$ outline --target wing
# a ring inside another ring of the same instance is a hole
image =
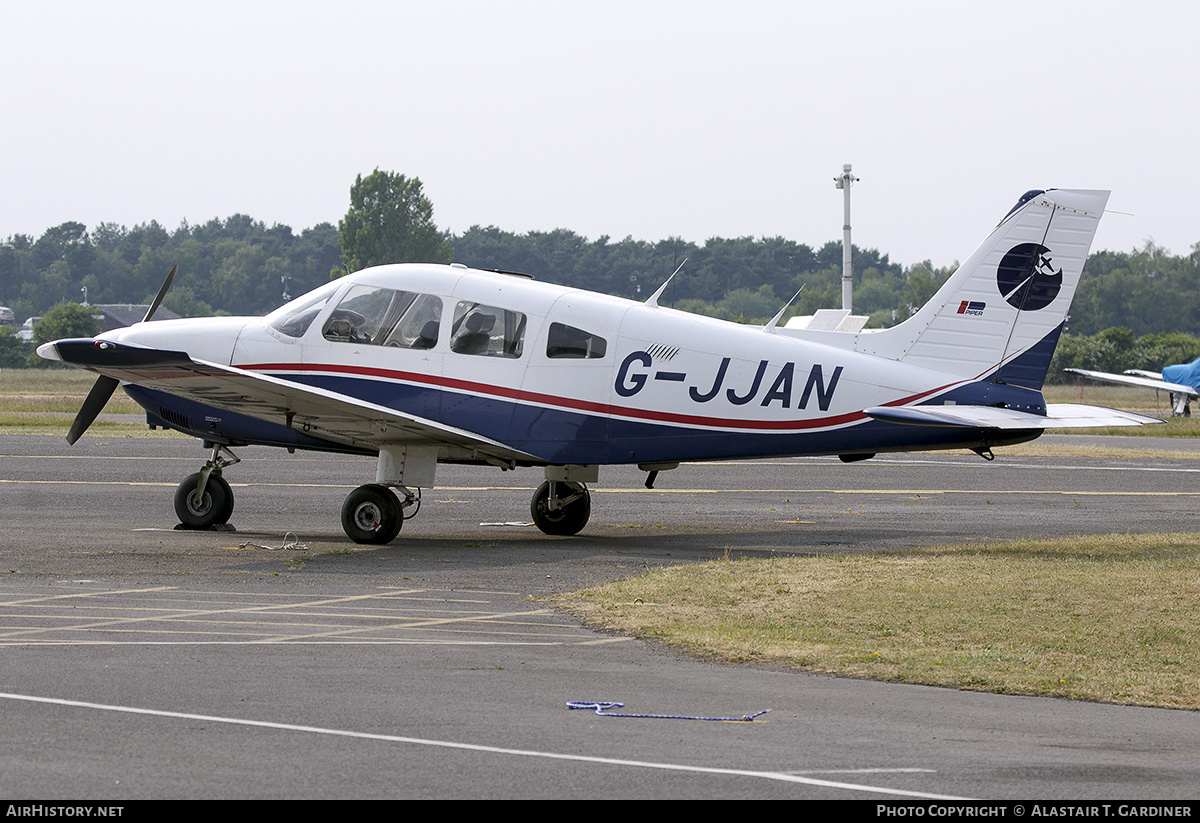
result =
[[[1193,397],[1200,397],[1196,389],[1190,386],[1168,382],[1152,377],[1151,373],[1139,371],[1135,373],[1115,374],[1069,368],[1064,371],[1099,380],[1161,390]]]
[[[886,422],[923,426],[1021,430],[1129,426],[1137,426],[1164,422],[1158,419],[1124,411],[1094,406],[1071,404],[1048,404],[1046,416],[997,407],[960,405],[939,406],[875,407],[863,411],[869,417]]]
[[[98,339],[60,340],[50,344],[59,360],[119,380],[223,410],[290,427],[304,427],[305,433],[334,443],[369,449],[402,444],[438,444],[481,459],[493,458],[502,462],[539,460],[534,456],[469,431],[366,402],[350,396],[233,367],[193,359],[183,352],[152,349]]]

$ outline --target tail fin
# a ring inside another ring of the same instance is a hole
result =
[[[991,234],[914,316],[893,328],[859,335],[856,350],[942,371],[967,379],[990,377],[993,381],[1040,390],[1108,197],[1109,191],[1081,190],[1033,190],[1024,195]]]

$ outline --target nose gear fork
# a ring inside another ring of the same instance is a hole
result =
[[[190,502],[197,508],[201,507],[203,498],[210,476],[215,472],[216,476],[220,477],[223,469],[241,462],[239,458],[235,455],[224,445],[217,444],[213,446],[212,455],[199,472],[199,479],[195,489],[192,493]],[[221,458],[222,453],[227,454],[229,458]]]

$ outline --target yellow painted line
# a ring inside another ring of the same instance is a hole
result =
[[[391,629],[402,631],[433,628],[465,623],[474,623],[480,621],[489,621],[497,619],[551,614],[552,610],[544,609],[528,612],[495,613],[488,615],[476,615],[464,617],[429,619],[385,625],[356,628],[348,627],[338,630],[289,635],[280,635],[274,638],[264,638],[263,642],[274,642],[285,643],[289,641],[300,641],[331,637],[360,636],[365,633],[377,633]]]
[[[626,488],[606,488],[591,486],[587,490],[595,494],[871,494],[1055,494],[1070,497],[1198,497],[1200,492],[1100,492],[1089,489],[1072,489],[996,488],[984,489],[962,488],[645,488],[641,486]],[[179,483],[165,483],[124,480],[0,480],[0,484],[40,486],[150,486],[174,488]],[[426,492],[533,492],[534,486],[436,486]],[[235,488],[356,488],[342,483],[228,483]],[[439,503],[451,503],[448,499]]]
[[[105,628],[106,629],[141,622],[158,622],[185,619],[194,619],[222,614],[268,613],[282,609],[307,607],[371,599],[378,599],[381,595],[362,595],[350,597],[336,598],[292,604],[258,605],[235,608],[211,609],[179,609],[167,614],[107,619],[78,624],[68,627],[46,628],[43,632]]]
[[[187,456],[136,456],[69,454],[65,455],[60,454],[42,455],[10,454],[0,455],[0,460],[8,459],[19,460],[86,460],[123,461],[162,461],[203,462],[207,449],[203,453]],[[278,454],[276,455],[260,455],[253,458],[256,463],[265,461],[312,462],[320,462],[321,458],[317,456],[306,457]],[[375,463],[375,458],[369,458],[362,455],[342,455],[342,459],[358,459],[364,462]]]
[[[59,459],[64,460],[124,460],[128,461],[141,460],[182,460],[195,461],[203,455],[183,457],[179,456],[130,456],[73,454],[33,455],[7,454],[0,455],[0,459],[51,460]]]
[[[643,488],[615,489],[588,488],[593,494],[602,493],[637,494],[643,493],[682,494],[786,494],[795,495],[818,494],[857,495],[938,495],[942,494],[1003,495],[1054,495],[1077,496],[1159,496],[1163,497],[1200,496],[1200,491],[1161,492],[1042,490],[973,490],[951,489],[818,489],[804,488],[782,489],[679,489],[671,490],[659,489],[647,490]]]
[[[146,593],[155,592],[172,591],[178,588],[174,586],[163,586],[141,589],[113,590],[82,592],[10,601],[0,601],[0,606],[19,606],[50,603],[67,599],[80,598],[93,598],[116,595]]]
[[[190,628],[183,626],[170,629],[132,628],[103,628],[104,633],[114,635],[135,635],[139,637],[202,638],[204,642],[215,642],[207,638],[233,638],[225,642],[272,644],[315,641],[390,642],[416,641],[416,638],[402,636],[411,626],[399,625],[367,627],[330,627],[327,631],[285,634],[275,625],[247,623],[229,624],[231,628],[220,628],[226,624],[217,623],[213,628]],[[75,638],[65,639],[61,636],[89,630],[68,625],[54,630],[57,636],[50,638],[30,636],[46,631],[32,627],[15,627],[0,640],[0,647],[24,644],[34,645],[81,644],[91,643],[136,645],[138,641],[92,641]],[[532,640],[493,639],[494,643],[514,643],[577,644],[579,627],[565,627],[574,631],[547,639],[547,631],[487,631],[486,636],[493,638],[536,638]],[[491,621],[476,625],[474,620],[465,618],[457,623],[468,626],[466,630],[441,627],[417,627],[429,631],[477,635],[484,634],[484,627],[507,625]],[[463,644],[471,641],[446,638],[442,639],[420,638],[420,642],[427,644]],[[377,635],[388,632],[383,638],[363,639],[363,634]],[[147,640],[140,642],[167,643],[163,640]],[[197,642],[190,640],[175,640],[180,643]],[[565,628],[560,625],[547,628]]]
[[[137,616],[108,618],[54,627],[11,629],[0,637],[10,641],[28,639],[29,635],[93,630],[130,631],[133,624],[184,620],[196,622],[219,615],[275,614],[285,616],[297,610],[359,602],[389,600],[421,590],[402,590],[391,592],[321,599],[302,602],[210,609],[178,609],[152,614],[144,614],[145,609],[132,607],[142,613]],[[366,627],[342,627],[321,632],[281,636],[277,626],[263,626],[259,633],[273,636],[259,642],[281,642],[294,638],[336,636],[393,629],[425,628],[459,623],[550,614],[550,610],[536,610],[524,612],[486,613],[442,618],[402,617],[395,615],[379,616],[389,624]],[[142,630],[149,634],[158,633],[184,634],[189,633],[211,634],[215,631],[191,632],[181,629],[168,632],[160,630]],[[172,590],[173,586],[157,589],[133,590],[107,593],[135,593]],[[95,597],[106,593],[80,593],[60,597]],[[363,619],[362,615],[351,614],[348,619]],[[332,621],[338,615],[321,613]],[[44,598],[31,601],[35,603],[58,598]],[[225,625],[261,625],[247,622]],[[20,601],[11,605],[28,605]]]

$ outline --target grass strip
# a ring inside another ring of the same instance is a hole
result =
[[[894,554],[856,554],[728,560],[651,570],[638,577],[558,596],[556,603],[593,626],[674,646],[705,659],[783,667],[856,677],[1013,694],[1040,695],[1173,708],[1200,709],[1200,634],[1196,625],[1196,605],[1200,600],[1200,534],[1116,535],[926,548]]]

